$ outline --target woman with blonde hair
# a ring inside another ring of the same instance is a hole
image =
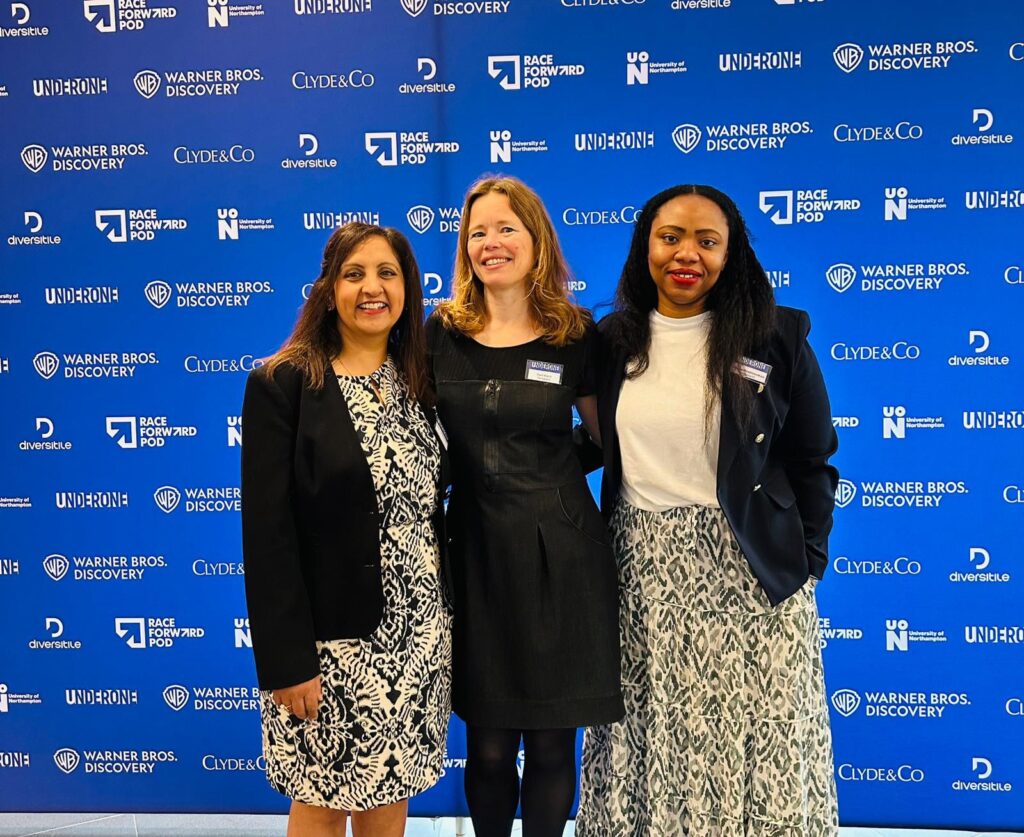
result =
[[[555,837],[563,833],[576,790],[575,743],[577,727],[613,722],[624,715],[619,680],[616,571],[603,520],[591,496],[572,442],[573,405],[596,433],[595,332],[589,314],[568,298],[568,269],[547,213],[537,194],[512,177],[486,177],[473,185],[466,196],[456,255],[453,297],[428,321],[427,330],[440,417],[449,435],[453,488],[447,517],[455,610],[453,706],[467,725],[466,793],[477,837],[508,837],[521,799],[524,837]],[[522,738],[524,751],[521,788],[516,762]]]

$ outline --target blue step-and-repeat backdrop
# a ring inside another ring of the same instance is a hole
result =
[[[1024,518],[1024,242],[1024,15],[1018,1],[755,0],[6,0],[0,3],[0,713],[0,808],[33,811],[282,811],[285,803],[262,779],[257,699],[243,592],[239,529],[240,402],[246,373],[288,334],[331,229],[351,218],[397,226],[411,237],[421,262],[428,308],[447,295],[462,194],[482,171],[518,174],[543,195],[573,267],[577,298],[595,309],[610,299],[638,208],[650,194],[678,182],[709,182],[736,197],[781,302],[808,309],[840,436],[840,484],[830,571],[819,590],[842,819],[847,824],[1024,827],[1024,572],[1019,535]],[[412,802],[413,813],[463,813],[464,735],[456,721],[441,784]]]

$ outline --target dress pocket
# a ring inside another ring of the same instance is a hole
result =
[[[610,542],[606,526],[586,488],[582,490],[588,494],[583,497],[579,497],[580,492],[571,486],[563,486],[556,489],[559,506],[562,516],[569,525],[589,539],[603,546],[609,546]]]

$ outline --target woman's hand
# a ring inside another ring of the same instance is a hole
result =
[[[301,719],[315,721],[317,717],[318,707],[322,697],[320,674],[315,677],[302,683],[287,688],[272,690],[272,698],[275,704],[285,706],[292,714]]]

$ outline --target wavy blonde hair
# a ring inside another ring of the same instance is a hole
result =
[[[535,263],[528,276],[530,312],[546,343],[559,347],[581,338],[590,320],[589,312],[573,302],[568,286],[570,272],[561,250],[552,222],[539,196],[523,182],[514,177],[485,175],[472,185],[466,195],[462,213],[454,269],[452,299],[438,306],[438,314],[444,326],[468,335],[479,333],[487,323],[483,284],[473,271],[468,255],[469,216],[474,203],[485,194],[496,193],[506,196],[515,215],[521,220],[532,239],[535,252]]]

